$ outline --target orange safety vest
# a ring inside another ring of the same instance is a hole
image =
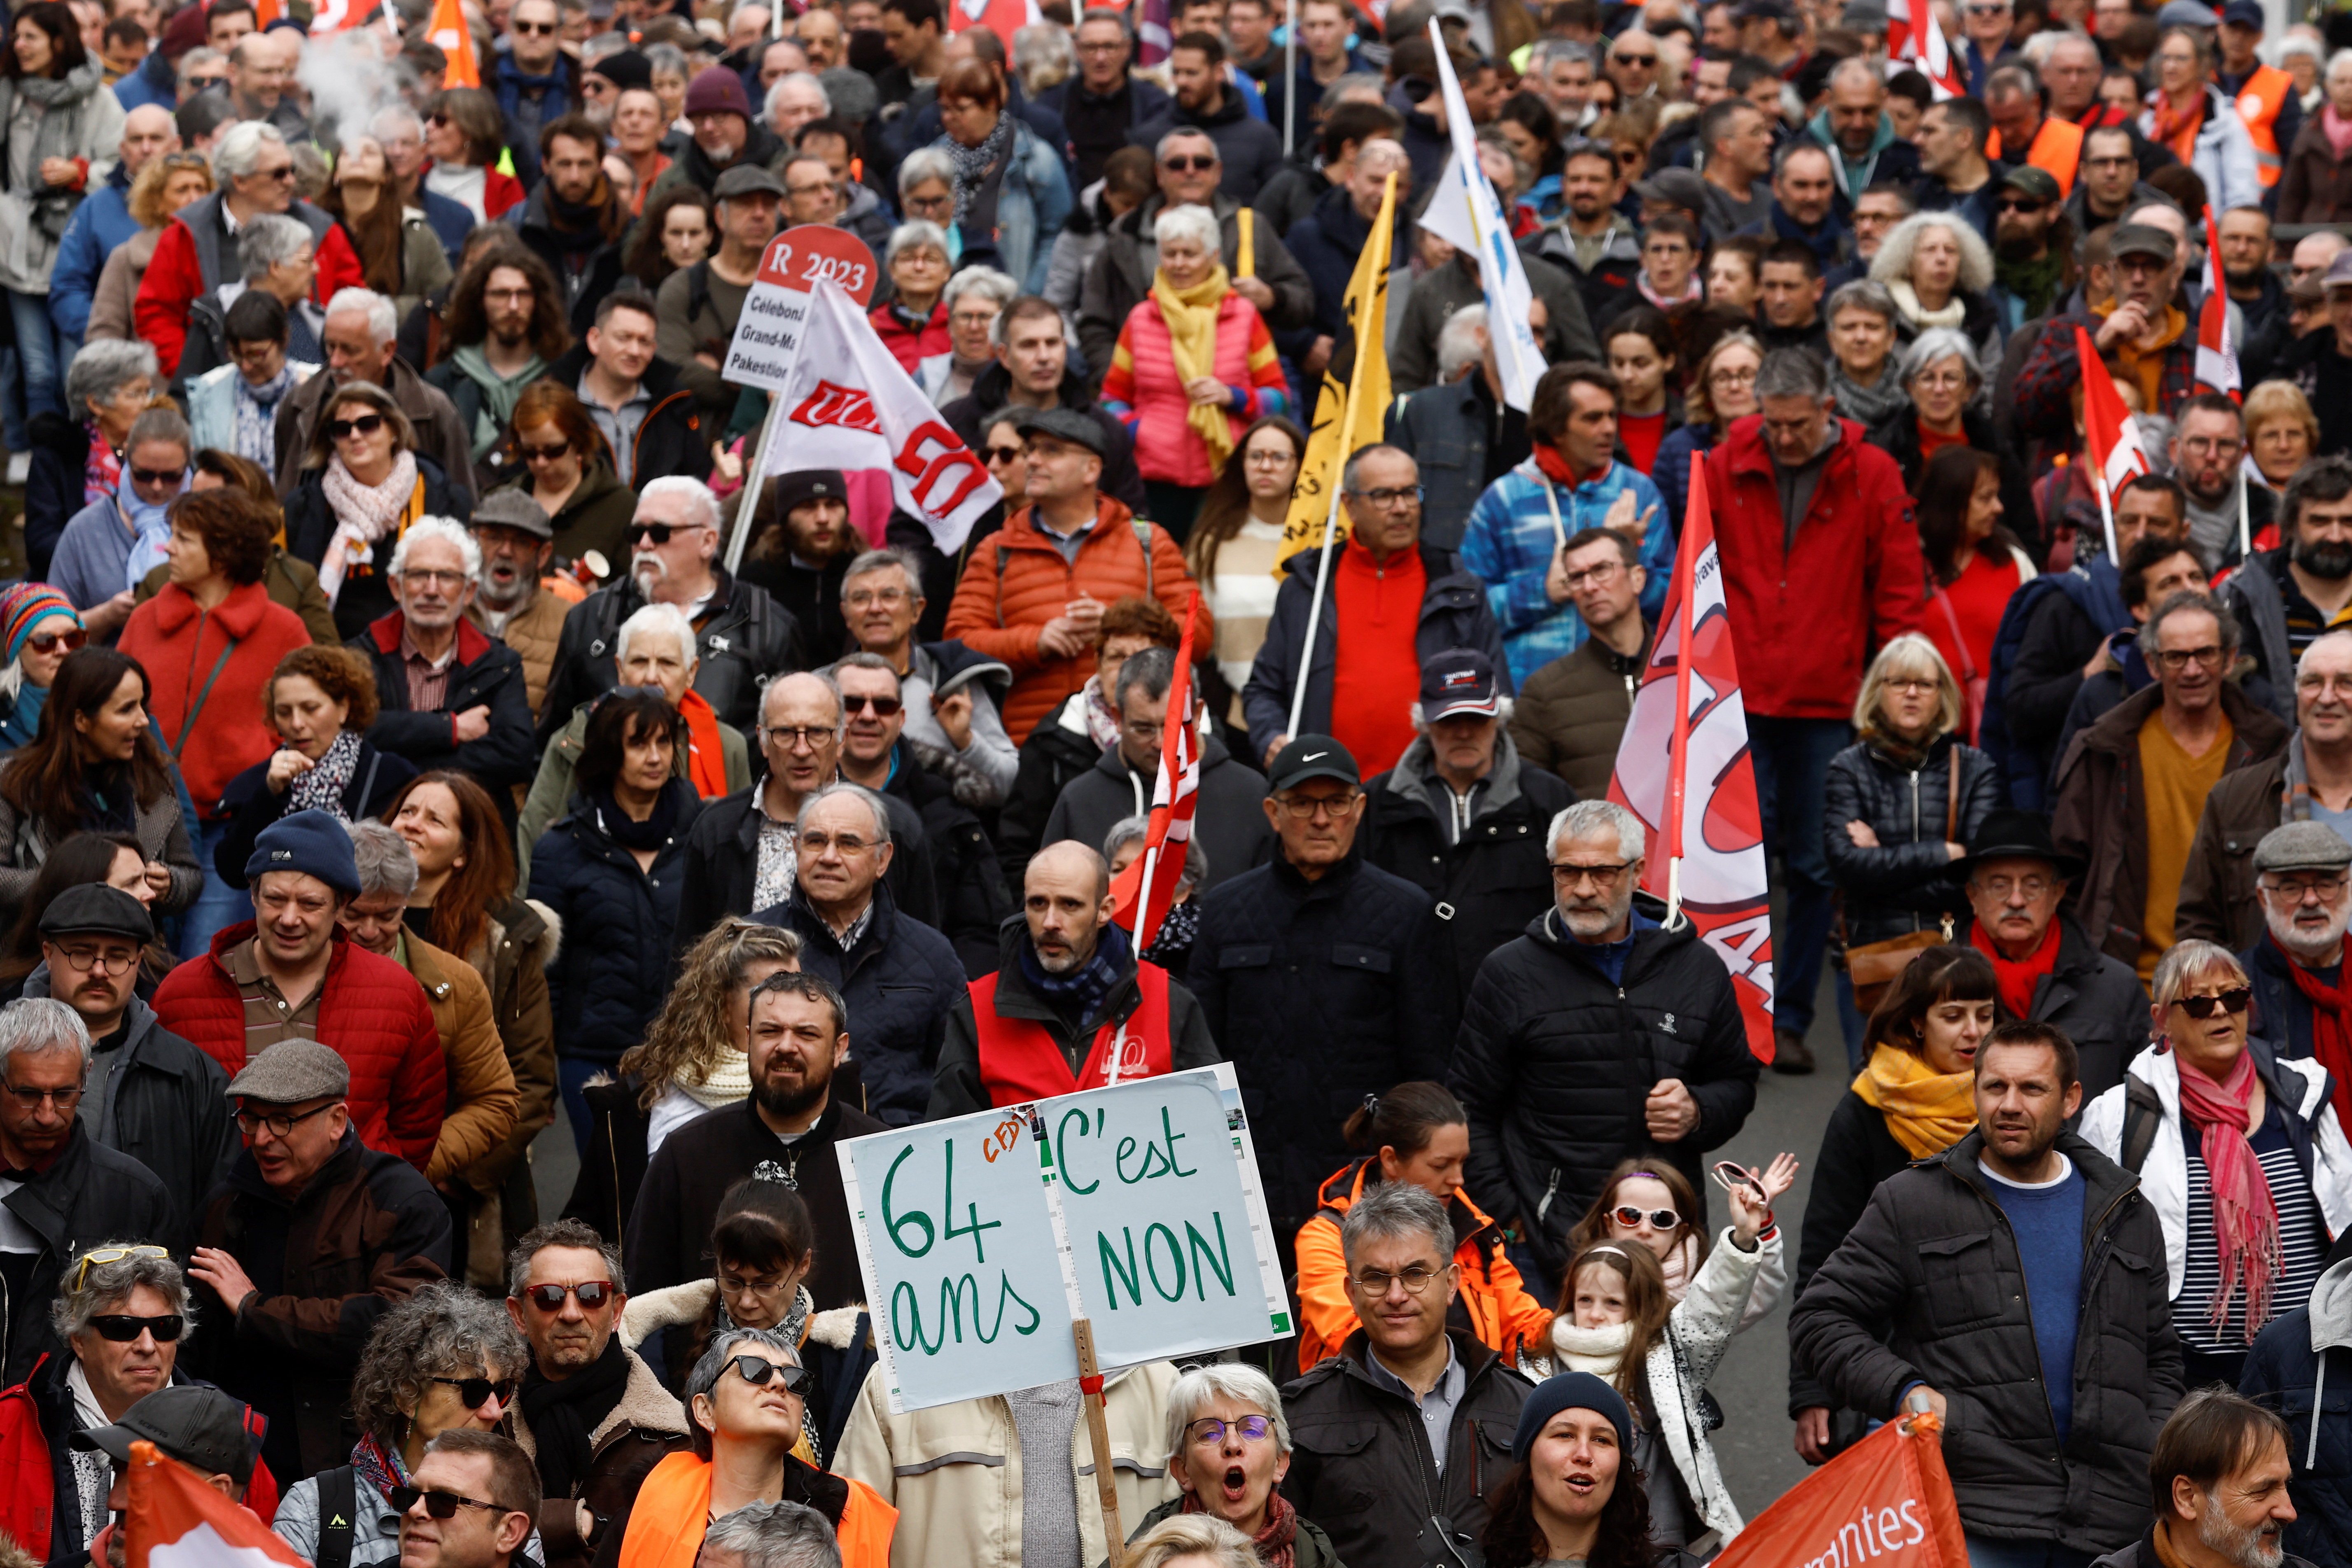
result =
[[[711,1501],[711,1463],[686,1451],[668,1455],[646,1475],[635,1496],[620,1556],[620,1568],[693,1568],[707,1530]],[[836,1532],[842,1568],[889,1568],[889,1548],[898,1511],[862,1481],[844,1477],[851,1491]]]
[[[968,984],[977,1039],[980,1075],[994,1108],[1073,1093],[1109,1082],[1112,1050],[1118,1051],[1120,1081],[1166,1075],[1172,1069],[1172,1043],[1170,1033],[1169,975],[1160,965],[1139,962],[1136,970],[1141,1003],[1123,1024],[1106,1021],[1099,1028],[1081,1070],[1074,1076],[1060,1047],[1045,1026],[1034,1019],[1001,1016],[993,1000],[999,974],[992,973]]]
[[[2266,189],[2273,187],[2281,176],[2284,163],[2274,127],[2288,93],[2294,90],[2293,79],[2284,71],[2273,67],[2257,66],[2236,98],[2235,106],[2255,148],[2260,184]]]
[[[2084,129],[2056,116],[2045,116],[2033,142],[2025,153],[2024,162],[2051,174],[2060,185],[2063,198],[2070,195],[2078,166]],[[1996,130],[1989,134],[1986,156],[1996,161],[2004,155],[2000,133]]]

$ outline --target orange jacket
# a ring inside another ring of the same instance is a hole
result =
[[[284,655],[310,642],[309,631],[296,613],[271,601],[262,583],[235,586],[218,605],[205,612],[184,588],[172,583],[133,611],[120,637],[119,650],[140,661],[151,679],[150,713],[156,738],[174,758],[200,817],[215,817],[222,791],[238,773],[272,755],[278,742],[256,699]]]
[[[1458,1240],[1454,1260],[1459,1267],[1458,1294],[1448,1324],[1465,1329],[1515,1365],[1522,1345],[1549,1356],[1553,1314],[1528,1293],[1516,1266],[1505,1255],[1500,1228],[1461,1191],[1448,1205]],[[1300,1228],[1297,1240],[1300,1371],[1304,1373],[1332,1353],[1360,1326],[1344,1291],[1346,1268],[1339,1232],[1342,1219],[1367,1183],[1380,1180],[1370,1156],[1328,1177],[1318,1194],[1318,1213]]]
[[[619,1568],[694,1568],[706,1530],[711,1501],[711,1464],[688,1451],[665,1457],[646,1477],[635,1494],[620,1554]],[[863,1482],[845,1478],[851,1492],[836,1531],[842,1568],[889,1568],[889,1546],[898,1511]]]
[[[1177,543],[1157,525],[1138,522],[1121,501],[1103,494],[1095,525],[1083,535],[1073,563],[1033,521],[1034,508],[1024,508],[1009,518],[1000,531],[976,541],[957,588],[942,634],[1013,669],[1015,680],[1002,705],[1004,728],[1016,746],[1024,742],[1036,723],[1082,688],[1097,668],[1092,653],[1059,659],[1040,650],[1042,627],[1084,593],[1107,605],[1125,596],[1154,596],[1181,624],[1193,584]],[[1204,604],[1195,637],[1196,649],[1213,647],[1213,625]],[[1149,533],[1150,556],[1139,538],[1139,530]]]

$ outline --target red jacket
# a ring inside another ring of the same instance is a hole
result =
[[[397,1154],[423,1172],[438,1138],[446,1096],[446,1068],[437,1030],[424,989],[402,965],[352,944],[337,930],[319,1008],[320,1039],[341,1056],[352,1074],[348,1104],[352,1123],[367,1147]],[[256,923],[248,919],[216,933],[207,954],[184,962],[164,977],[152,1001],[160,1024],[214,1057],[233,1078],[247,1062],[244,1002],[225,961],[226,952],[256,935]]]
[[[133,304],[137,334],[154,347],[164,377],[174,375],[184,349],[190,308],[199,296],[227,279],[205,279],[196,242],[181,215],[164,226]],[[316,269],[312,298],[322,305],[342,288],[365,286],[362,266],[340,225],[331,225],[315,248]],[[209,205],[200,201],[191,211]]]
[[[908,326],[900,307],[891,303],[875,308],[868,318],[881,342],[891,353],[909,376],[916,374],[923,358],[950,351],[951,343],[947,323],[948,308],[942,298],[919,329]]]
[[[1746,712],[1764,717],[1848,720],[1869,658],[1895,636],[1919,629],[1925,599],[1925,574],[1912,501],[1894,458],[1865,443],[1863,426],[1839,419],[1839,442],[1823,465],[1807,515],[1790,543],[1781,513],[1776,472],[1763,437],[1761,416],[1740,417],[1706,459],[1705,471]]]
[[[208,615],[186,590],[172,583],[133,611],[120,637],[120,650],[140,660],[152,680],[150,712],[157,737],[173,752],[200,816],[213,818],[225,785],[244,770],[268,759],[278,743],[253,696],[264,689],[281,657],[312,640],[299,616],[270,600],[262,583],[237,586]]]

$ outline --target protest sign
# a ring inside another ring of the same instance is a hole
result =
[[[890,1407],[894,1414],[1080,1376],[1074,1325],[1088,1322],[1103,1366],[1118,1367],[1265,1341],[1290,1332],[1288,1308],[1239,1093],[1230,1066],[1219,1065],[849,1140],[838,1147]]]
[[[789,228],[769,243],[742,307],[721,375],[730,383],[776,392],[782,390],[792,371],[812,291],[820,279],[835,282],[862,309],[871,301],[880,273],[870,249],[855,234],[828,225],[808,224]]]

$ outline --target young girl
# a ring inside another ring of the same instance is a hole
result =
[[[1709,1256],[1708,1237],[1698,1223],[1705,1213],[1686,1176],[1664,1160],[1635,1158],[1622,1163],[1612,1173],[1598,1200],[1572,1231],[1570,1239],[1578,1253],[1600,1241],[1638,1242],[1651,1252],[1662,1269],[1670,1305],[1680,1303]],[[1735,1329],[1743,1330],[1769,1312],[1782,1294],[1787,1281],[1777,1241],[1760,1268]],[[1784,1152],[1762,1173],[1750,1173],[1763,1184],[1767,1206],[1791,1185],[1799,1163]]]
[[[1654,1539],[1661,1545],[1684,1546],[1710,1530],[1727,1542],[1743,1526],[1708,1439],[1708,1420],[1700,1405],[1705,1384],[1718,1363],[1763,1268],[1780,1268],[1781,1244],[1766,1197],[1743,1183],[1729,1194],[1735,1222],[1698,1268],[1679,1305],[1672,1302],[1656,1254],[1635,1239],[1600,1241],[1580,1250],[1568,1269],[1552,1339],[1563,1370],[1589,1371],[1616,1385],[1637,1415],[1633,1455],[1650,1503]]]

